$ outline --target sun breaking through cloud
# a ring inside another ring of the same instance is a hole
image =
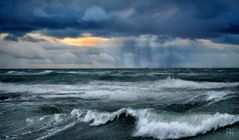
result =
[[[55,40],[56,42],[61,43],[68,45],[78,46],[93,47],[98,45],[99,43],[110,40],[109,38],[99,37],[93,37],[89,36],[91,37],[85,37],[71,38],[67,37],[69,38],[57,39]]]
[[[208,1],[196,0],[191,1],[187,0],[139,0],[135,1],[123,0],[113,2],[108,0],[86,0],[56,0],[52,1],[46,0],[26,0],[22,1],[12,0],[0,0],[0,68],[24,68],[28,67],[33,68],[43,67],[47,68],[78,67],[100,67],[109,68],[113,67],[128,68],[140,68],[151,67],[155,68],[168,67],[239,67],[239,5],[238,0],[206,0]]]

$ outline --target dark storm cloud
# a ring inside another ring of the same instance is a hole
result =
[[[222,32],[234,34],[239,34],[239,25],[232,25],[227,28],[223,29],[222,28]]]
[[[44,33],[50,35],[62,37],[71,36],[76,36],[83,32],[89,32],[97,35],[120,36],[148,34],[166,35],[176,37],[199,38],[216,37],[222,34],[238,34],[239,22],[239,2],[236,0],[208,0],[204,1],[200,0],[166,0],[139,0],[135,1],[123,0],[118,1],[106,0],[86,0],[20,0],[0,0],[0,31],[21,36],[28,32],[39,30],[45,30]],[[59,31],[62,34],[58,34]]]
[[[237,44],[239,44],[239,34],[227,34],[225,35],[221,35],[217,37],[211,39],[214,40],[215,42],[222,43]]]

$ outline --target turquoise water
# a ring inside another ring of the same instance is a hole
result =
[[[0,139],[18,139],[22,140],[29,139],[47,139],[51,140],[62,139],[70,140],[77,139],[107,139],[111,140],[140,139],[172,139],[215,140],[220,139],[231,140],[235,140],[239,139],[239,69],[61,69],[57,70],[51,69],[39,70],[0,70]]]

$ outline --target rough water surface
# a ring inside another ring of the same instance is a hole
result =
[[[62,139],[68,140],[81,139],[137,140],[138,139],[177,139],[200,140],[222,139],[229,140],[238,140],[239,136],[239,69],[60,69],[30,70],[0,70],[0,139],[6,140],[10,140],[14,139],[18,140],[34,139],[38,140],[47,139],[51,140]]]

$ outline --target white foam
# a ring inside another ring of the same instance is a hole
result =
[[[27,125],[26,125],[28,129],[25,128],[25,131],[29,129],[30,129],[29,131],[21,133],[21,135],[24,135],[32,133],[39,133],[40,131],[40,135],[38,139],[37,137],[36,140],[40,140],[45,139],[54,135],[71,127],[72,127],[78,123],[78,121],[76,120],[71,120],[71,116],[70,118],[67,114],[56,114],[52,115],[47,115],[40,117],[38,116],[30,118],[27,118],[26,121],[29,124]]]
[[[76,117],[79,117],[82,122],[90,123],[91,126],[97,126],[106,124],[108,122],[118,118],[122,113],[135,117],[136,121],[136,127],[133,136],[138,137],[138,136],[145,137],[152,137],[158,139],[177,139],[187,137],[195,136],[199,134],[204,134],[211,130],[215,130],[219,128],[234,124],[239,121],[239,116],[227,114],[218,114],[220,113],[212,114],[177,114],[163,113],[159,114],[155,113],[148,109],[139,109],[137,110],[129,108],[124,108],[117,111],[111,113],[109,112],[101,112],[97,111],[89,110],[83,115],[82,113]],[[73,110],[72,116],[76,114],[77,110]],[[82,110],[78,110],[81,112]]]
[[[36,139],[37,140],[42,140],[50,137],[57,134],[58,133],[63,131],[67,129],[72,127],[78,123],[76,122],[72,122],[64,126],[58,128],[58,127],[48,130],[48,133],[45,135]]]
[[[113,112],[102,112],[94,110],[87,110],[84,114],[84,110],[78,109],[76,109],[72,110],[71,115],[75,116],[79,118],[81,122],[90,123],[91,126],[97,126],[106,124],[106,123],[115,120],[113,119],[118,119],[121,114],[125,113],[127,115],[125,116],[130,115],[134,117],[137,117],[137,111],[129,108],[123,108]],[[146,111],[149,109],[141,109],[141,112]]]
[[[180,79],[176,79],[169,77],[167,79],[161,80],[156,81],[151,84],[151,87],[154,88],[179,88],[196,89],[205,89],[222,88],[238,86],[239,84],[238,82],[231,83],[227,82],[201,82],[189,81]]]
[[[80,87],[78,89],[78,86],[67,85],[63,85],[45,84],[20,84],[8,83],[4,83],[0,82],[0,90],[3,91],[13,93],[17,93],[21,92],[32,93],[40,94],[45,93],[79,93]]]
[[[29,118],[26,118],[26,122],[31,125],[38,123],[41,123],[47,121],[48,123],[49,124],[43,126],[46,127],[50,127],[50,125],[56,124],[63,121],[63,118],[66,116],[63,114],[55,114],[51,115],[46,115],[39,117],[37,116]]]
[[[134,136],[151,137],[159,139],[177,139],[187,137],[195,136],[199,134],[204,134],[208,132],[208,131],[215,130],[222,127],[229,125],[231,125],[239,121],[239,117],[237,116],[226,114],[221,114],[217,113],[213,115],[208,115],[188,116],[189,118],[186,119],[192,119],[195,121],[181,120],[180,122],[180,118],[176,118],[172,121],[158,120],[140,117],[136,127],[136,132],[135,130]]]
[[[104,124],[105,124],[110,121],[113,121],[114,119],[118,119],[119,116],[123,113],[129,114],[129,110],[128,110],[124,108],[122,109],[121,109],[117,111],[112,113],[104,112],[90,111],[92,110],[87,111],[86,115],[83,117],[81,121],[84,122],[91,122],[90,126],[98,126]]]
[[[54,71],[50,70],[45,70],[43,71],[38,72],[24,71],[9,71],[5,74],[4,75],[6,75],[6,74],[9,75],[43,75],[48,74]]]
[[[15,71],[8,71],[7,74],[11,74],[17,72]]]
[[[169,79],[155,81],[151,82],[152,81],[136,82],[92,82],[90,85],[92,89],[91,90],[87,90],[82,94],[80,96],[81,98],[88,99],[94,99],[115,100],[132,101],[136,100],[145,99],[170,99],[174,99],[175,95],[186,100],[190,98],[192,98],[199,95],[202,96],[206,96],[210,95],[211,96],[209,92],[204,90],[213,90],[217,88],[225,88],[234,87],[239,85],[239,83],[235,82],[235,83],[212,82],[202,82],[184,81],[186,80],[167,78]],[[217,93],[218,97],[216,98],[222,97],[220,98],[226,97],[221,94]],[[203,90],[201,91],[193,91],[191,90]],[[225,95],[229,92],[224,91],[221,92],[227,92],[223,95]],[[177,90],[168,90],[170,89],[179,89]],[[206,100],[210,100],[213,98],[209,97],[210,98]]]
[[[90,74],[90,72],[86,71],[56,71],[56,73],[65,74]]]
[[[226,96],[230,95],[233,93],[230,91],[209,91],[205,94],[207,94],[207,99],[205,100],[209,101],[211,100],[218,101],[219,101],[227,99]]]
[[[216,88],[225,88],[234,87],[239,85],[237,82],[232,83],[218,82],[200,82],[188,81],[177,79],[167,78],[167,79],[155,81],[131,82],[113,82],[99,81],[95,81],[88,83],[79,83],[74,85],[60,84],[24,84],[4,83],[0,82],[0,91],[12,93],[34,93],[30,95],[38,94],[37,97],[50,98],[77,98],[90,99],[111,100],[130,101],[150,99],[157,100],[161,101],[165,99],[172,100],[177,100],[173,97],[178,96],[180,100],[187,100],[199,95],[202,96],[208,96],[206,100],[210,100],[222,98],[226,97],[226,93],[210,94],[207,90],[213,90]],[[174,90],[168,90],[172,88]],[[199,91],[194,91],[196,89]]]

